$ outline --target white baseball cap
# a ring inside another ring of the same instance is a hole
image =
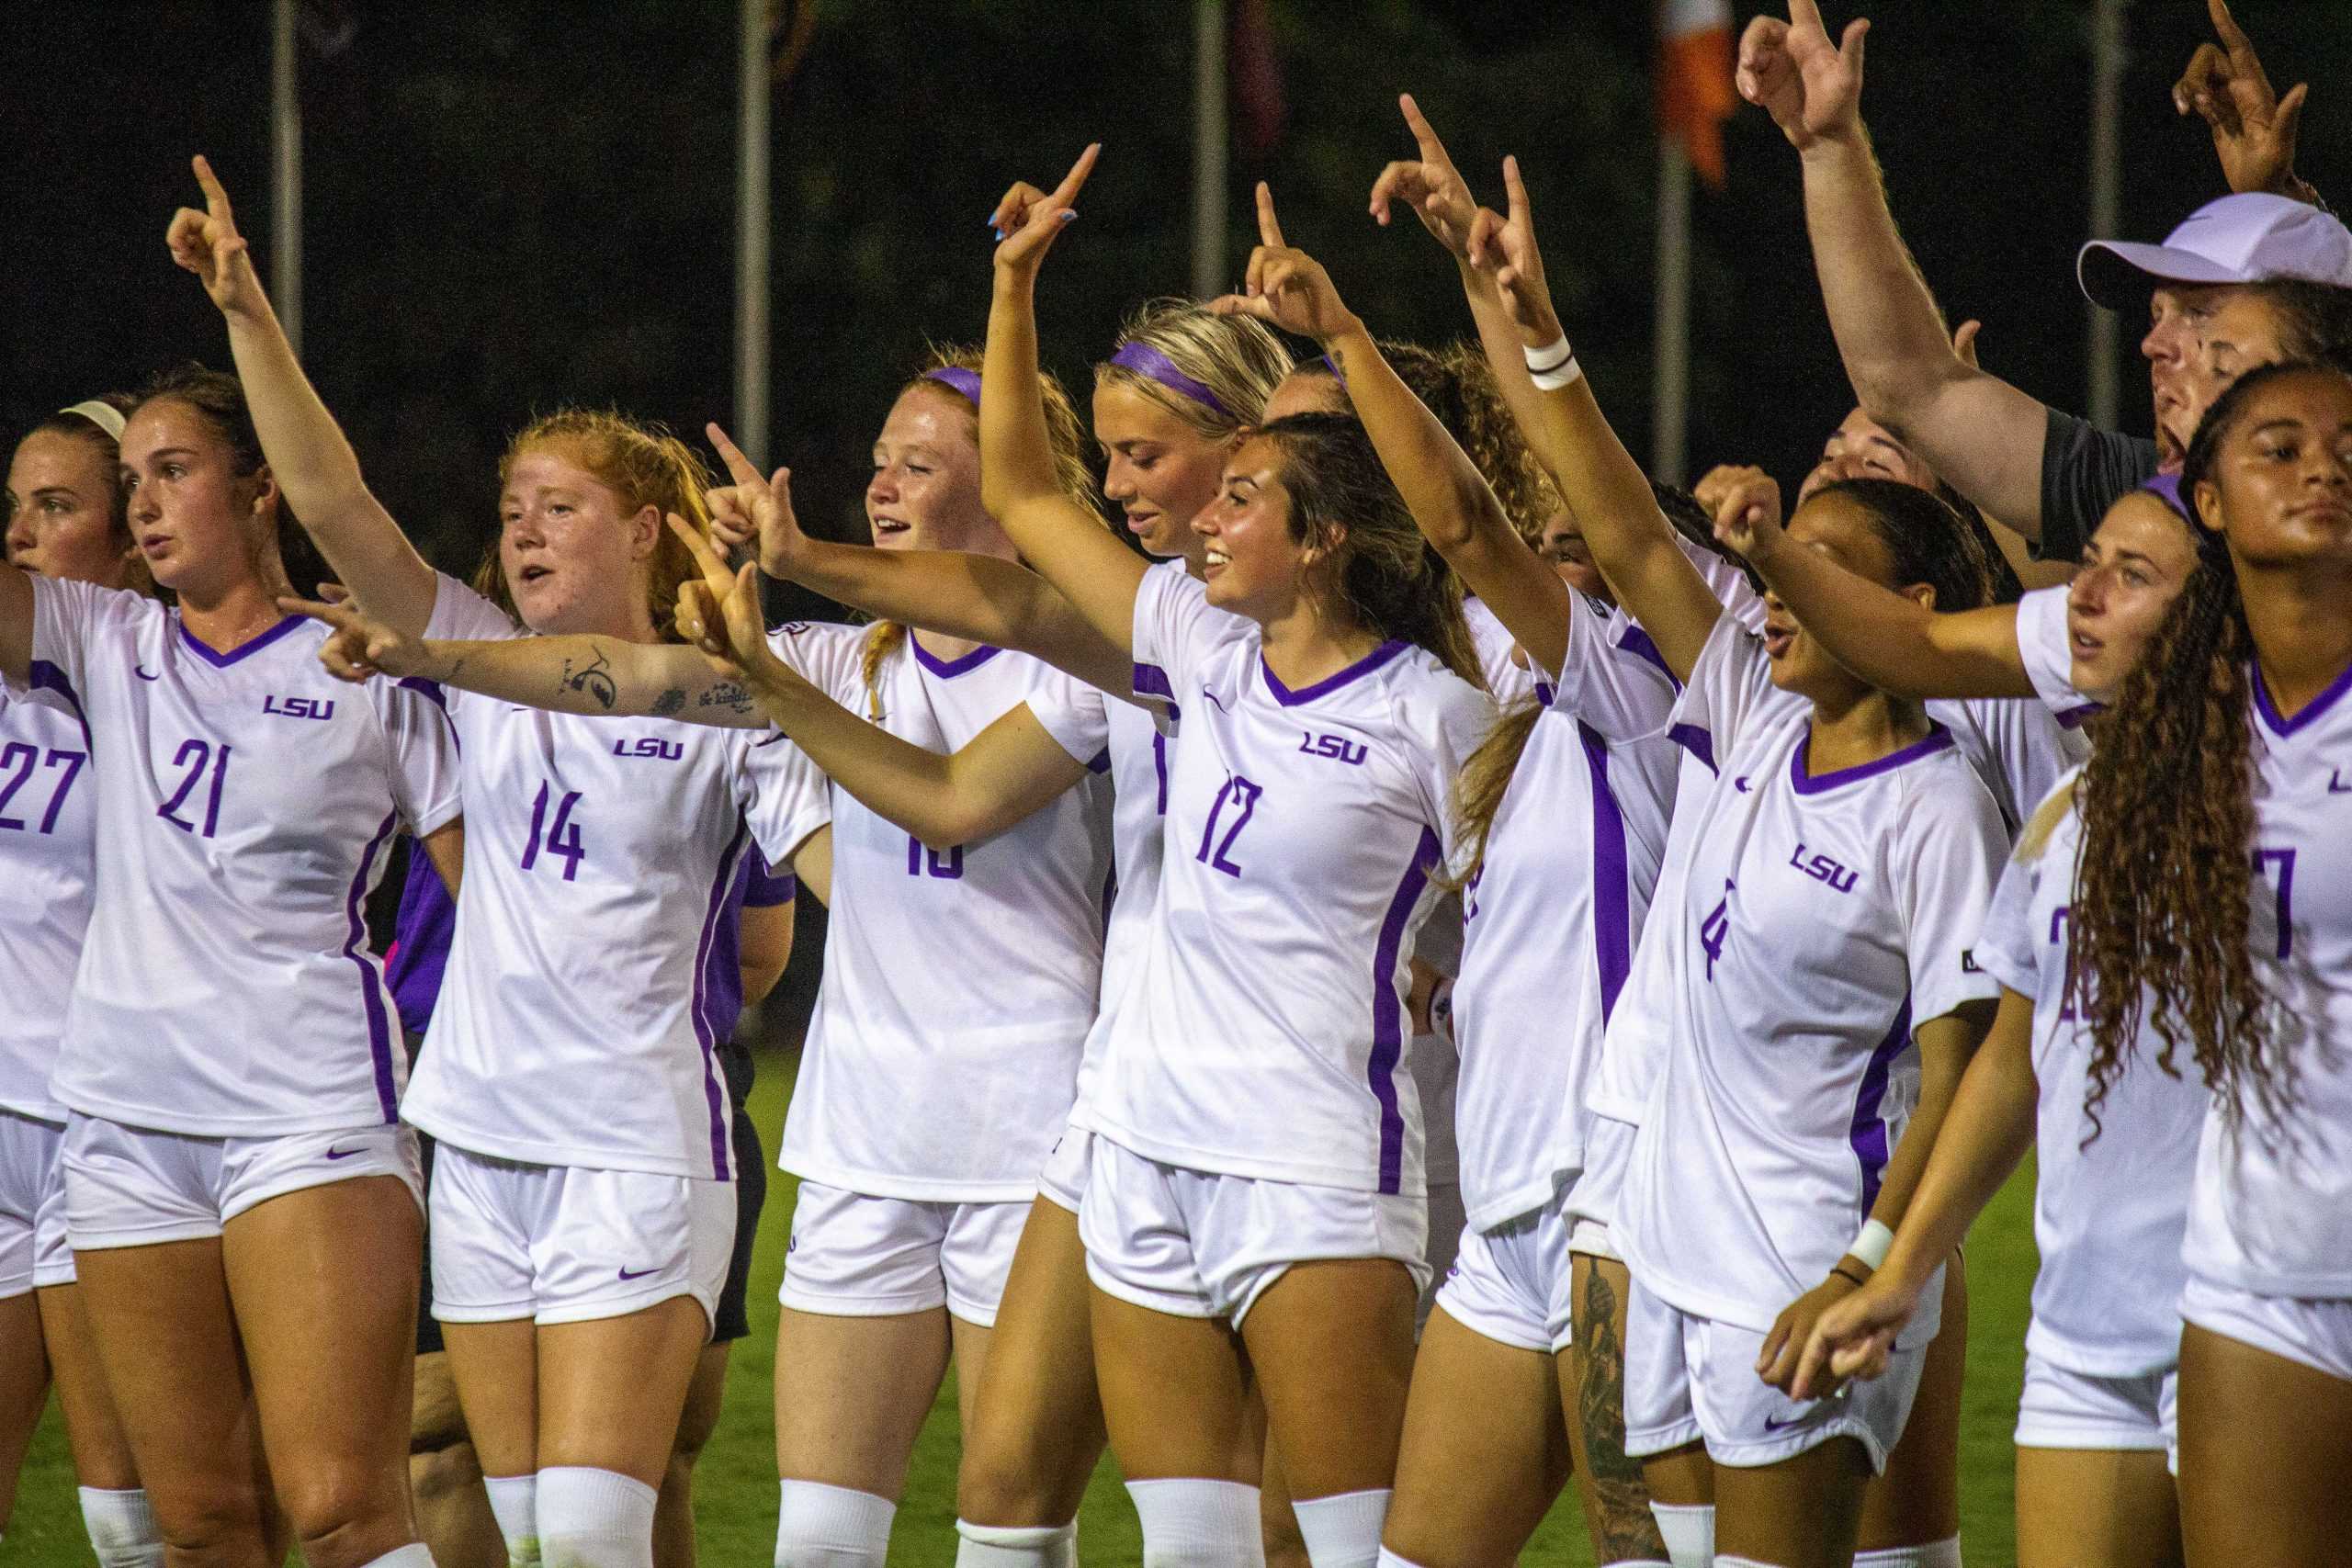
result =
[[[2078,255],[2078,280],[2085,294],[2100,306],[2120,310],[2139,309],[2152,287],[2171,283],[2201,286],[2245,284],[2287,277],[2352,288],[2352,234],[2340,220],[2311,205],[2267,193],[2238,193],[2218,198],[2195,211],[2159,244],[2093,240]]]

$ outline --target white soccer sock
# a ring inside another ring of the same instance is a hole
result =
[[[1962,1568],[1960,1537],[1955,1536],[1923,1545],[1888,1548],[1856,1553],[1853,1559],[1854,1568]]]
[[[1076,1521],[1058,1527],[1002,1527],[981,1525],[959,1518],[956,1523],[960,1539],[956,1562],[957,1568],[1076,1568],[1075,1540],[1077,1529]]]
[[[100,1568],[163,1568],[164,1544],[144,1489],[111,1490],[79,1487],[78,1494],[85,1527]]]
[[[1145,1568],[1232,1568],[1236,1564],[1262,1566],[1264,1560],[1260,1509],[1260,1488],[1243,1483],[1214,1480],[1180,1478],[1126,1482],[1126,1486],[1143,1528]]]
[[[1715,1509],[1710,1505],[1670,1505],[1652,1502],[1651,1508],[1674,1568],[1709,1568],[1716,1562],[1714,1549]]]
[[[1378,1488],[1306,1500],[1294,1500],[1293,1508],[1313,1568],[1374,1568],[1380,1557],[1380,1540],[1392,1494],[1390,1488]]]
[[[617,1472],[592,1467],[544,1467],[537,1472],[534,1508],[542,1562],[546,1568],[652,1568],[652,1531],[658,1495],[654,1487]]]
[[[401,1547],[373,1560],[362,1568],[436,1568],[428,1547],[421,1542],[414,1542]]]
[[[880,1568],[884,1562],[897,1505],[881,1496],[857,1490],[786,1478],[781,1482],[778,1534],[775,1562],[777,1568]]]
[[[514,1476],[483,1478],[489,1504],[497,1523],[508,1555],[509,1568],[541,1568],[542,1560],[536,1505],[537,1478],[535,1473]]]

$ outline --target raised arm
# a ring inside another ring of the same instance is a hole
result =
[[[1778,489],[1768,480],[1725,485],[1715,510],[1716,539],[1745,558],[1790,612],[1838,662],[1879,689],[1914,698],[2032,697],[2036,694],[2018,649],[2016,605],[1993,605],[1956,612],[1937,612],[1852,572],[1826,555],[1793,543],[1780,524]]]
[[[175,263],[198,277],[227,322],[231,349],[267,464],[289,509],[318,546],[341,581],[367,603],[372,615],[404,633],[421,633],[430,617],[437,592],[435,574],[364,483],[357,459],[335,421],[311,386],[260,285],[225,191],[203,156],[193,164],[207,205],[204,213],[183,208],[175,214],[166,239]]]
[[[338,678],[356,682],[376,677],[421,678],[521,705],[591,716],[659,716],[723,728],[767,728],[769,722],[741,682],[716,672],[695,649],[677,644],[648,644],[604,635],[537,637],[477,641],[426,640],[399,631],[356,602],[334,604],[289,598],[279,601],[281,608],[322,621],[335,630],[321,650],[321,661]]]
[[[676,613],[677,628],[716,672],[743,684],[764,716],[798,744],[821,771],[873,810],[933,848],[950,848],[1002,830],[1043,807],[1086,776],[1086,765],[1065,750],[1024,704],[1008,711],[957,751],[947,755],[905,741],[842,705],[779,660],[766,639],[752,567],[734,572],[691,529],[673,517],[672,525],[697,558],[704,578],[683,585]]]
[[[1017,184],[1003,198],[990,221],[1004,236],[995,254],[994,288],[983,369],[980,416],[981,478],[984,503],[1025,559],[1072,604],[1098,634],[1125,655],[1131,654],[1136,595],[1147,566],[1060,490],[1056,474],[1039,376],[1034,297],[1036,275],[1058,231],[1076,214],[1072,204],[1092,166],[1099,148],[1091,144],[1051,195]]]
[[[1829,39],[1815,0],[1790,0],[1791,20],[1757,17],[1741,40],[1736,80],[1743,96],[1767,110],[1802,156],[1808,230],[1831,325],[1850,381],[1864,409],[1979,506],[2036,540],[2041,534],[2041,462],[2048,412],[2039,401],[1956,355],[1936,301],[1897,232],[1860,110],[1866,20],[1849,23],[1841,44]]]
[[[1678,679],[1687,680],[1722,613],[1722,605],[1681,550],[1644,472],[1614,434],[1580,372],[1562,385],[1542,391],[1535,419],[1525,430],[1531,446],[1577,519],[1589,549],[1621,606],[1644,627]],[[1507,220],[1482,209],[1474,226],[1470,248],[1472,263],[1489,275],[1511,314],[1520,346],[1496,357],[1517,359],[1524,375],[1524,350],[1566,347],[1565,334],[1551,302],[1533,231],[1532,211],[1515,158],[1503,164],[1510,213]]]
[[[1822,1314],[1801,1349],[1801,1360],[1790,1385],[1793,1398],[1810,1398],[1816,1388],[1849,1375],[1875,1375],[1894,1336],[1916,1312],[1922,1292],[1937,1267],[1949,1258],[2032,1145],[2036,1133],[2038,1086],[2031,1060],[2032,1001],[2004,988],[1991,1032],[1968,1068],[1886,1257],[1862,1288]]]
[[[1556,677],[1565,656],[1573,606],[1568,587],[1518,536],[1497,497],[1446,429],[1397,377],[1358,317],[1348,310],[1324,268],[1303,252],[1285,246],[1269,187],[1262,181],[1256,189],[1261,243],[1249,261],[1246,292],[1219,299],[1213,307],[1222,313],[1252,315],[1291,333],[1314,338],[1340,367],[1353,408],[1420,531],[1543,668]]]
[[[2208,0],[2210,16],[2219,41],[2201,42],[2171,94],[2178,115],[2197,114],[2207,122],[2222,171],[2233,192],[2267,192],[2324,208],[2320,193],[2295,172],[2301,115],[2308,94],[2308,84],[2297,84],[2282,97],[2275,92],[2249,38],[2235,22],[2226,0]]]
[[[1103,638],[1057,588],[1018,563],[966,552],[882,549],[809,538],[799,527],[790,500],[788,468],[764,479],[715,423],[706,429],[734,482],[708,492],[713,536],[730,548],[756,543],[761,570],[873,615],[1030,654],[1092,684],[1125,695],[1131,683],[1132,660]]]

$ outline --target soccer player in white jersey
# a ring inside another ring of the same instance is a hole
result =
[[[1713,1462],[1720,1562],[1844,1563],[1855,1551],[1866,1483],[1901,1435],[1931,1326],[1904,1347],[1905,1373],[1850,1401],[1793,1402],[1779,1393],[1815,1317],[1868,1276],[1875,1227],[1900,1219],[1958,1077],[1989,1022],[1992,987],[1965,962],[2004,842],[1997,809],[1943,728],[1917,705],[1868,687],[1835,664],[1770,599],[1763,637],[1747,631],[1686,558],[1577,371],[1550,305],[1516,163],[1505,163],[1511,217],[1479,216],[1467,247],[1510,302],[1529,357],[1549,380],[1535,442],[1616,592],[1685,683],[1672,730],[1717,771],[1662,879],[1648,937],[1672,958],[1670,1049],[1645,1108],[1611,1225],[1633,1275],[1626,1403],[1629,1450],[1662,1455],[1701,1441]],[[1824,488],[1798,514],[1804,541],[1930,604],[1981,604],[1989,588],[1980,547],[1946,506],[1911,487],[1859,479]]]
[[[66,699],[88,733],[96,852],[94,904],[51,1087],[68,1116],[64,1145],[66,1227],[99,1358],[167,1547],[206,1560],[260,1562],[265,1551],[247,1403],[250,1390],[269,1471],[308,1560],[330,1568],[429,1563],[408,1517],[404,1444],[420,1226],[413,1146],[395,1114],[404,1070],[394,1016],[359,913],[390,838],[403,824],[446,853],[459,806],[451,741],[436,708],[394,687],[354,694],[317,667],[318,632],[281,612],[280,497],[233,379],[191,367],[158,378],[129,417],[120,444],[130,524],[154,581],[178,593],[173,609],[141,594],[0,569],[0,673]]]
[[[1155,927],[1168,756],[1177,739],[1179,713],[1133,696],[1131,667],[1051,586],[1010,560],[908,548],[879,550],[810,539],[798,530],[782,488],[772,486],[757,526],[735,528],[726,513],[715,519],[714,536],[760,547],[763,570],[873,615],[1034,654],[1126,700],[1106,703],[1116,890],[1104,939],[1101,1008],[1082,1061],[1069,1129],[1054,1147],[1007,1280],[982,1379],[958,1400],[967,1433],[958,1475],[959,1556],[983,1568],[1067,1562],[1077,1507],[1104,1440],[1087,1321],[1088,1290],[1077,1223],[1091,1135],[1083,1125],[1087,1086],[1117,998]],[[1129,319],[1109,359],[1096,365],[1092,431],[1108,461],[1103,489],[1159,570],[1198,574],[1202,543],[1190,520],[1214,495],[1231,438],[1258,414],[1289,366],[1283,346],[1262,324],[1170,299],[1150,303]],[[1052,785],[1062,751],[1019,707],[954,755],[894,819],[933,841],[953,843],[976,835],[951,822],[938,839],[912,815],[1018,803]],[[729,455],[739,483],[759,477]]]
[[[2199,1140],[2187,1227],[2178,1417],[2182,1525],[2188,1563],[2331,1561],[2352,1529],[2352,377],[2307,364],[2252,371],[2214,403],[2189,446],[2181,491],[2192,502],[2202,563],[2140,667],[2122,683],[2085,776],[2082,870],[2071,920],[2098,1079],[2149,1067],[2124,1055],[2144,1021],[2178,1061],[2191,1053],[2214,1095]]]
[[[461,779],[477,831],[441,993],[404,1114],[437,1139],[431,1233],[435,1299],[461,1404],[509,1556],[610,1568],[650,1568],[655,1501],[732,1249],[735,1196],[729,1104],[711,1019],[713,929],[750,844],[782,865],[829,817],[822,784],[793,747],[657,717],[623,728],[546,716],[458,689],[435,694],[462,747]],[[663,525],[666,513],[697,513],[707,471],[681,443],[612,414],[569,412],[540,419],[515,438],[501,466],[499,588],[525,627],[658,642],[690,558]],[[208,209],[174,220],[175,257],[205,281],[252,387],[261,441],[305,525],[352,592],[390,625],[496,640],[518,636],[505,610],[428,568],[368,491],[349,446],[302,375],[245,256],[224,191],[199,164]]]
[[[2090,1079],[2091,1038],[2073,997],[2072,919],[2081,845],[2078,774],[2070,773],[2030,821],[1991,904],[1974,957],[2004,987],[2000,1013],[1963,1082],[1888,1258],[1865,1287],[1822,1316],[1793,1387],[1808,1392],[1834,1351],[1850,1367],[1873,1336],[1884,1342],[1910,1318],[1922,1285],[2030,1147],[2038,1150],[2035,1223],[2040,1257],[2017,1435],[2017,1530],[2023,1568],[2123,1568],[2179,1558],[2178,1509],[2168,1463],[2179,1340],[2180,1247],[2204,1089],[2192,1074],[2169,1075],[2155,1065],[2163,1045],[2143,1021],[2131,1071],[2102,1086]],[[2056,703],[2080,703],[2083,688],[2109,693],[2145,650],[2198,562],[2188,525],[2170,503],[2178,481],[2167,475],[2110,506],[2070,592],[2075,653],[2057,669]]]
[[[1205,588],[1144,569],[1060,499],[1037,461],[1034,276],[1095,155],[1091,148],[1052,196],[1020,195],[1002,224],[982,417],[986,492],[1025,558],[1135,660],[1137,690],[1160,692],[1185,713],[1186,737],[1171,760],[1159,935],[1115,1018],[1090,1109],[1096,1138],[1080,1220],[1094,1286],[1093,1331],[1110,1432],[1143,1522],[1147,1561],[1248,1561],[1258,1540],[1256,1496],[1235,1457],[1246,1415],[1245,1362],[1258,1376],[1311,1559],[1327,1564],[1372,1557],[1394,1472],[1423,1238],[1417,1105],[1402,1066],[1405,957],[1451,839],[1450,779],[1490,720],[1452,590],[1357,428],[1330,415],[1297,415],[1247,436],[1228,458],[1219,498],[1192,522],[1204,538]],[[1361,1358],[1334,1362],[1331,1344],[1362,1346]],[[1220,624],[1228,613],[1254,623],[1238,637]]]
[[[1648,657],[1607,640],[1607,608],[1578,598],[1559,573],[1529,547],[1476,468],[1357,328],[1320,268],[1293,250],[1261,251],[1290,265],[1294,287],[1271,294],[1282,325],[1337,327],[1330,345],[1349,367],[1348,395],[1421,530],[1527,652],[1536,689],[1514,706],[1463,769],[1459,807],[1471,855],[1454,873],[1464,881],[1465,942],[1453,1002],[1454,1038],[1462,1052],[1460,1135],[1466,1216],[1459,1249],[1417,1359],[1382,1562],[1397,1564],[1489,1562],[1515,1557],[1557,1494],[1583,1430],[1565,1417],[1583,1398],[1571,1359],[1569,1224],[1557,1197],[1580,1163],[1579,1129],[1570,1116],[1625,971],[1664,848],[1678,753],[1664,734],[1674,683]],[[1474,210],[1441,170],[1392,165],[1374,192],[1408,199],[1442,243],[1463,243]],[[1489,279],[1468,273],[1475,310],[1510,331]],[[1587,1515],[1603,1561],[1618,1560],[1599,1498],[1586,1486]],[[1261,186],[1261,238],[1277,247],[1282,237]],[[1559,1038],[1529,1039],[1536,1019],[1558,1020]]]
[[[102,1568],[153,1568],[164,1547],[98,1365],[65,1234],[62,1147],[66,1113],[48,1087],[91,908],[95,825],[86,736],[62,694],[0,683],[0,787],[10,798],[0,810],[0,879],[7,889],[0,921],[0,990],[11,1003],[0,1024],[0,1530],[12,1511],[18,1472],[53,1380],[67,1429],[85,1527]],[[22,571],[117,590],[143,588],[148,581],[123,503],[118,444],[132,398],[119,393],[75,404],[39,423],[16,446],[7,476],[6,561]]]

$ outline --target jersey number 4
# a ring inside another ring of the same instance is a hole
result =
[[[521,870],[534,871],[543,851],[551,859],[560,859],[565,863],[562,876],[566,882],[573,881],[585,852],[578,823],[572,820],[571,813],[582,797],[580,792],[565,792],[556,803],[551,822],[548,816],[552,787],[544,782],[535,800],[528,839],[519,863]]]
[[[1243,869],[1228,858],[1228,852],[1250,820],[1263,787],[1237,773],[1229,776],[1212,807],[1195,859],[1227,874],[1240,878]],[[1218,829],[1229,803],[1238,808],[1220,839]]]
[[[51,835],[66,798],[88,755],[85,752],[51,749],[43,764],[40,749],[26,742],[12,742],[0,751],[0,830],[27,830],[28,820],[7,815],[8,808],[40,766],[64,769],[62,775],[57,782],[45,810],[40,817],[38,833]]]

